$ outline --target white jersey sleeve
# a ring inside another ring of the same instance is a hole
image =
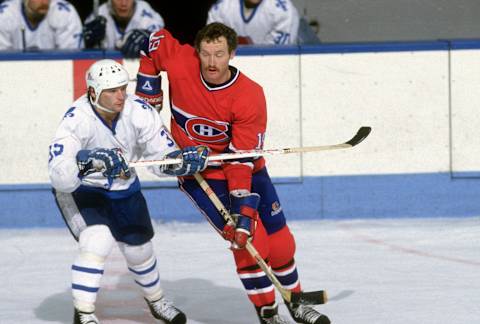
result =
[[[218,0],[211,8],[208,14],[207,23],[215,22],[221,22],[234,29],[240,38],[250,39],[253,44],[282,45],[296,44],[299,24],[299,17],[298,12],[290,0],[264,0],[247,16],[243,7],[243,2],[235,0]]]
[[[78,175],[79,170],[77,166],[76,157],[77,152],[87,146],[88,140],[92,135],[92,124],[87,120],[91,117],[84,114],[80,109],[75,109],[78,108],[74,106],[67,110],[63,118],[49,147],[49,162],[48,166],[50,179],[53,187],[57,190],[63,192],[72,192],[78,188],[82,183]]]
[[[153,32],[163,28],[164,26],[164,21],[160,14],[157,13],[146,1],[138,0],[135,4],[135,11],[125,30],[121,31],[118,27],[111,13],[111,8],[109,3],[102,4],[99,8],[99,15],[106,17],[106,34],[103,43],[103,48],[116,49],[116,44],[118,44],[129,31],[136,29],[144,29]],[[91,15],[87,18],[86,22],[92,21],[95,17]]]
[[[49,6],[49,10],[46,16],[36,27],[32,27],[23,13],[23,0],[9,0],[0,4],[0,50],[4,50],[59,49],[79,49],[83,47],[82,32],[82,26],[81,21],[74,7],[68,2],[61,0],[51,0]]]

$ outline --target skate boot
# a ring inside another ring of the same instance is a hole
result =
[[[73,324],[98,324],[100,323],[94,313],[92,312],[89,313],[80,311],[75,308],[74,311],[74,317]]]
[[[173,303],[165,298],[164,296],[159,299],[154,301],[150,301],[145,299],[153,316],[157,319],[164,321],[167,324],[185,324],[187,320],[185,314],[173,305]]]
[[[316,311],[313,307],[300,304],[289,303],[285,301],[285,303],[292,317],[297,323],[308,324],[329,324],[331,323],[328,317]]]
[[[256,307],[257,314],[261,324],[290,324],[290,323],[278,314],[278,305],[276,302],[272,305],[268,305],[260,307]]]

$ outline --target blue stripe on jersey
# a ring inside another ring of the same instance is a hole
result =
[[[152,282],[147,284],[143,284],[136,280],[135,281],[137,284],[145,288],[148,288],[153,286],[158,283],[159,279],[160,279],[158,274],[157,277],[157,279]]]
[[[241,279],[241,281],[246,290],[264,289],[272,285],[271,281],[264,275],[262,276],[257,278],[249,278]]]
[[[77,271],[94,274],[103,274],[104,272],[104,270],[100,269],[90,268],[77,266],[73,264],[71,269]]]
[[[89,287],[81,285],[76,284],[72,284],[72,289],[80,290],[88,292],[94,293],[98,292],[99,288],[100,287]]]
[[[145,270],[139,271],[137,271],[129,267],[128,268],[130,271],[138,275],[144,275],[148,273],[153,271],[156,266],[157,262],[157,260],[155,260],[154,264],[152,266]]]

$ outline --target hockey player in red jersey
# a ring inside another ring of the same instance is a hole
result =
[[[237,45],[237,35],[232,29],[220,23],[212,23],[201,29],[195,38],[195,47],[180,44],[165,28],[150,36],[149,47],[142,53],[137,81],[136,94],[157,105],[161,95],[159,71],[168,71],[171,113],[171,132],[178,146],[207,145],[213,154],[255,149],[262,149],[267,123],[266,102],[262,87],[250,79],[229,63],[234,56]],[[247,237],[272,268],[275,275],[284,287],[295,292],[302,291],[294,258],[295,241],[287,225],[278,196],[267,172],[263,158],[240,160],[216,165],[212,163],[201,173],[225,206],[237,215],[237,223],[228,225],[193,177],[179,177],[180,188],[191,198],[213,226],[226,239],[232,241],[232,250],[236,266],[236,270],[250,300],[255,306],[261,324],[289,323],[278,314],[278,305],[275,299],[274,286],[245,248]],[[285,303],[291,315],[297,323],[312,324],[330,324],[329,318],[306,305]]]

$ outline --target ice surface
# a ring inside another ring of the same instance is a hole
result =
[[[433,324],[467,324],[480,323],[480,217],[464,219],[430,219],[323,221],[292,221],[289,226],[296,237],[297,249],[296,259],[303,286],[306,291],[324,289],[329,292],[330,303],[316,308],[329,316],[333,324],[399,324],[410,323]],[[168,297],[188,315],[188,324],[257,324],[256,316],[235,273],[232,258],[227,245],[207,223],[168,223],[155,225],[156,234],[154,243],[161,273],[162,285]],[[2,229],[0,233],[0,323],[71,323],[72,313],[70,289],[70,265],[76,254],[76,243],[66,229],[48,229],[10,230]],[[155,323],[150,315],[138,289],[131,278],[117,247],[108,259],[106,269],[97,303],[97,315],[103,323]],[[287,314],[285,306],[281,304],[280,313]]]

